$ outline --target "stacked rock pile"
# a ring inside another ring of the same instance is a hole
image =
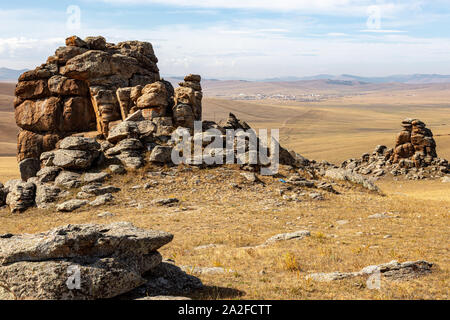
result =
[[[395,148],[391,148],[381,145],[377,146],[372,153],[365,153],[358,159],[348,159],[341,164],[341,167],[363,175],[369,175],[378,177],[388,174],[395,176],[403,175],[408,179],[421,179],[442,177],[450,173],[450,163],[445,159],[438,158],[436,151],[436,144],[431,131],[422,121],[415,119],[406,119],[402,121],[403,130],[398,135],[396,141]]]

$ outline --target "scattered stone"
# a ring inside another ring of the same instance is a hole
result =
[[[350,272],[314,273],[307,275],[306,278],[322,282],[328,282],[362,276],[369,276],[379,271],[384,278],[391,280],[408,280],[422,276],[431,273],[433,264],[422,260],[417,261],[400,263],[393,261],[384,264],[368,266],[357,272]]]
[[[126,169],[121,165],[110,165],[109,168],[113,174],[124,174],[126,173]]]
[[[108,178],[110,178],[110,176],[108,173],[104,172],[101,172],[97,173],[85,173],[83,176],[83,180],[85,183],[102,182],[106,180]]]
[[[152,204],[162,206],[172,206],[178,203],[179,203],[179,199],[175,198],[167,198],[163,199],[159,199],[152,201]]]
[[[226,269],[221,267],[198,267],[184,266],[180,266],[180,269],[188,273],[194,274],[205,275],[212,275],[228,273],[233,273],[234,271],[230,269]]]
[[[449,183],[450,181],[450,176],[445,176],[447,177],[443,177],[441,180],[441,182],[445,183]]]
[[[387,218],[391,218],[393,217],[392,214],[385,212],[381,213],[378,213],[368,216],[369,219],[378,219]]]
[[[71,212],[82,207],[90,202],[86,200],[74,199],[73,199],[60,204],[56,206],[57,211],[64,212]]]
[[[252,183],[262,182],[261,181],[258,177],[257,177],[255,173],[251,172],[244,172],[240,174],[242,176],[248,181]]]
[[[97,151],[101,149],[101,146],[95,139],[91,138],[81,137],[69,136],[71,137],[67,137],[60,141],[59,145],[59,149],[73,150],[92,151]]]
[[[90,168],[95,159],[97,158],[98,154],[97,152],[90,151],[74,150],[70,150],[60,149],[53,152],[54,157],[53,160],[53,165],[64,169],[73,170],[82,170]]]
[[[113,217],[114,215],[113,213],[109,212],[104,212],[100,213],[96,216],[101,217]]]
[[[314,187],[314,182],[306,180],[305,178],[295,175],[286,180],[289,184],[295,185],[301,187],[306,187],[310,188]]]
[[[340,225],[344,225],[349,223],[349,221],[347,220],[338,220],[337,219],[336,224]]]
[[[88,199],[96,196],[95,195],[95,194],[85,192],[81,191],[77,193],[76,198],[79,199]]]
[[[323,198],[322,194],[318,193],[309,193],[308,195],[311,199],[316,200],[324,200],[324,196]]]
[[[336,169],[332,169],[326,170],[325,175],[325,177],[339,180],[348,181],[361,185],[365,188],[372,191],[379,191],[378,187],[371,181],[361,175],[355,173],[350,170],[342,169],[343,168],[340,168]]]
[[[278,235],[273,236],[267,240],[266,241],[267,244],[272,243],[279,241],[285,241],[295,239],[301,240],[303,238],[311,235],[309,231],[305,230],[300,230],[302,231],[298,231],[290,233],[276,234]]]
[[[92,194],[97,195],[103,195],[107,193],[113,193],[118,192],[122,189],[110,185],[106,186],[102,186],[101,184],[97,183],[91,183],[93,184],[86,185],[81,188],[81,191]]]
[[[106,193],[106,194],[98,196],[95,200],[89,203],[90,206],[94,206],[95,207],[103,205],[114,200],[114,196],[110,193]]]
[[[195,250],[201,250],[215,248],[223,247],[225,245],[219,244],[205,244],[207,245],[202,245],[192,248]]]

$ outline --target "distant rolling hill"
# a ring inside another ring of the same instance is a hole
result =
[[[29,69],[16,70],[2,67],[1,69],[0,67],[0,81],[17,81],[18,77],[24,72],[28,70]]]
[[[15,124],[13,103],[15,83],[0,82],[0,156],[14,156],[16,152],[16,136],[18,132],[18,128]]]
[[[335,81],[354,81],[366,83],[395,83],[418,84],[443,83],[450,83],[450,75],[430,74],[422,74],[400,75],[396,75],[381,77],[367,77],[351,75],[347,74],[339,75],[320,74],[320,75],[305,77],[294,77],[292,76],[286,77],[265,79],[261,81],[267,82],[282,81],[280,82],[291,81],[330,80]]]

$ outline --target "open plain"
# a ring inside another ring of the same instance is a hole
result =
[[[31,233],[70,223],[103,223],[115,221],[129,221],[140,227],[167,231],[175,235],[173,242],[161,250],[162,255],[175,261],[177,265],[191,266],[193,275],[196,267],[222,267],[223,273],[196,274],[206,287],[192,294],[192,298],[223,299],[449,299],[450,272],[449,247],[450,184],[437,179],[414,181],[388,177],[376,181],[382,193],[373,193],[347,182],[340,183],[335,187],[341,194],[324,193],[324,200],[315,200],[305,196],[298,201],[289,201],[279,193],[284,186],[280,180],[289,176],[289,169],[283,168],[277,177],[260,177],[265,184],[253,184],[245,180],[233,166],[214,169],[161,168],[148,165],[125,176],[115,176],[108,182],[121,188],[114,201],[100,209],[82,208],[70,213],[61,213],[51,209],[30,209],[23,213],[10,213],[6,207],[0,210],[0,233]],[[401,120],[407,117],[422,119],[434,133],[439,157],[450,159],[450,92],[448,84],[424,85],[369,85],[341,86],[318,83],[301,84],[220,82],[204,83],[203,118],[218,121],[232,112],[255,128],[280,129],[280,143],[309,159],[324,160],[337,164],[349,158],[356,158],[382,144],[393,148]],[[366,266],[389,262],[393,260],[406,261],[426,260],[433,263],[433,272],[426,276],[407,281],[382,281],[380,289],[369,289],[364,278],[354,278],[322,283],[307,279],[307,275],[314,272],[354,272]],[[19,176],[15,155],[16,133],[12,104],[13,85],[2,83],[0,89],[0,183]],[[327,98],[307,102],[270,98],[251,100],[238,99],[240,94],[252,95],[264,92],[271,95],[282,94],[302,95],[321,94]],[[260,246],[273,235],[305,229],[311,233],[307,237]],[[154,206],[152,200],[176,196],[181,202],[171,207]],[[69,198],[73,198],[79,190],[73,189]],[[151,188],[142,188],[147,182]],[[111,214],[98,216],[106,211]]]

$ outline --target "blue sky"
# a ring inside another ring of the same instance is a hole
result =
[[[199,73],[208,78],[255,79],[289,76],[306,76],[318,74],[352,74],[368,76],[415,73],[431,73],[450,74],[450,0],[423,1],[419,0],[180,0],[126,0],[64,1],[0,1],[0,67],[21,68],[32,68],[44,62],[58,46],[63,45],[66,37],[75,34],[81,37],[91,35],[104,35],[110,43],[132,39],[152,42],[159,61],[162,76],[181,75],[188,73]],[[76,12],[80,9],[80,24],[76,23]],[[67,10],[75,5],[76,10]]]

